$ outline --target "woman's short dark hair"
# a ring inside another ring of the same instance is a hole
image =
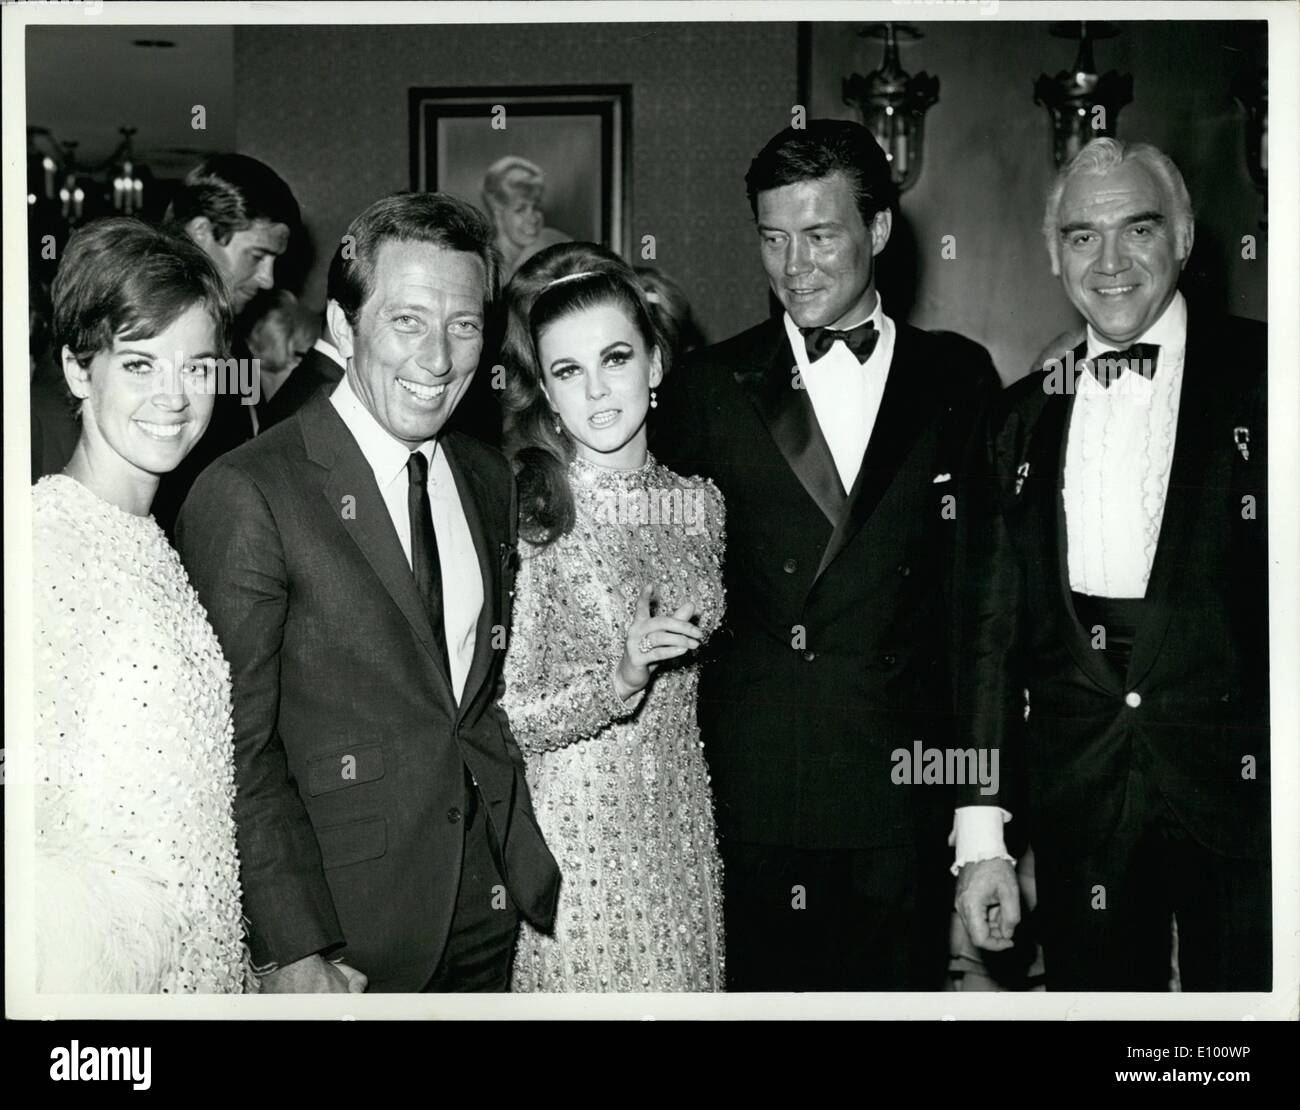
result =
[[[635,325],[649,351],[658,350],[665,375],[669,368],[672,348],[657,310],[649,303],[635,272],[615,253],[595,243],[567,242],[550,246],[533,256],[517,271],[506,291],[508,315],[502,355],[506,372],[502,403],[511,420],[506,446],[515,468],[519,496],[520,534],[536,545],[547,545],[573,528],[576,509],[566,470],[576,451],[568,434],[556,431],[556,418],[542,389],[542,371],[537,353],[538,339],[547,326],[572,313],[611,304],[623,310]]]
[[[172,229],[182,227],[195,217],[206,217],[211,224],[214,238],[224,246],[235,232],[246,230],[258,222],[285,224],[291,232],[299,227],[301,220],[299,207],[290,188],[276,172],[260,160],[234,153],[213,155],[189,173],[170,205],[164,222]]]
[[[835,173],[843,173],[851,183],[856,203],[865,225],[869,225],[878,212],[892,207],[896,196],[888,160],[870,130],[851,121],[817,119],[808,121],[805,128],[787,128],[770,140],[753,160],[745,178],[748,200],[756,218],[758,193],[808,180],[819,179]]]
[[[194,305],[201,306],[213,320],[220,352],[224,357],[231,345],[234,311],[223,277],[203,251],[189,240],[165,233],[133,217],[117,217],[92,222],[73,234],[65,248],[52,287],[54,344],[56,353],[66,346],[84,367],[98,353],[111,350],[115,339],[146,339],[158,336]]]
[[[422,242],[477,255],[485,266],[487,306],[496,302],[499,288],[500,259],[493,241],[496,232],[483,214],[470,204],[446,193],[398,192],[375,202],[353,219],[332,258],[327,279],[327,296],[339,304],[350,324],[355,328],[361,309],[373,291],[375,270],[380,249],[386,241]]]

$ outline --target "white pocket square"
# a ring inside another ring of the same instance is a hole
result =
[[[938,484],[950,481],[952,477],[950,473],[945,473],[937,474],[932,481],[932,484]]]

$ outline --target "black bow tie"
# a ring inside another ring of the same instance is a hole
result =
[[[1128,369],[1138,372],[1149,380],[1154,375],[1157,364],[1159,345],[1139,342],[1121,350],[1112,350],[1100,352],[1092,359],[1088,360],[1091,371],[1096,379],[1106,389]]]
[[[809,362],[814,362],[826,354],[837,340],[842,340],[857,358],[860,363],[864,363],[870,356],[879,338],[879,334],[872,320],[846,331],[840,331],[824,327],[812,327],[799,329],[804,338]]]

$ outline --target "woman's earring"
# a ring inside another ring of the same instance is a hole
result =
[[[655,388],[651,388],[650,393],[650,400],[649,404],[651,409],[657,408],[657,397]]]
[[[562,436],[563,434],[563,429],[561,421],[556,413],[555,424],[555,430],[556,434]]]

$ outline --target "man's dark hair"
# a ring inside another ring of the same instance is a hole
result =
[[[301,224],[299,207],[290,188],[274,170],[256,159],[235,153],[224,153],[210,157],[187,175],[184,183],[173,199],[164,220],[170,231],[179,231],[194,217],[206,217],[212,225],[214,238],[224,246],[235,232],[246,230],[258,222],[285,224],[293,233]]]
[[[429,243],[443,248],[477,255],[484,262],[486,282],[486,305],[493,305],[498,295],[500,264],[492,226],[477,208],[447,193],[398,192],[373,203],[352,221],[331,260],[327,282],[327,296],[338,303],[349,323],[355,328],[362,307],[373,292],[375,269],[380,248],[387,241]]]
[[[888,160],[870,130],[849,120],[810,119],[804,128],[786,128],[769,141],[753,160],[745,178],[748,198],[753,213],[757,218],[757,198],[759,193],[804,181],[823,178],[841,172],[849,179],[863,223],[869,226],[875,214],[892,206],[896,196]]]
[[[186,238],[167,234],[131,216],[94,221],[75,233],[66,246],[52,286],[54,347],[56,354],[66,345],[84,367],[99,352],[111,350],[116,336],[127,340],[154,338],[193,306],[201,306],[214,321],[221,355],[230,350],[234,311],[223,277],[203,251]]]

